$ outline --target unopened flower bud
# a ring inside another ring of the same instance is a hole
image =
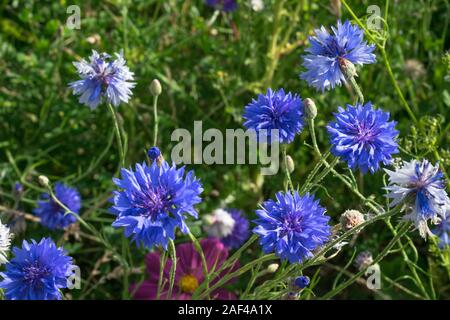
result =
[[[350,79],[356,77],[357,75],[356,69],[353,63],[348,60],[344,58],[339,58],[339,64],[340,68],[346,79]]]
[[[299,288],[302,289],[303,289],[309,286],[310,282],[310,281],[309,277],[305,276],[298,276],[294,281],[294,285]]]
[[[317,115],[317,108],[313,100],[309,98],[304,99],[305,113],[307,117],[307,118],[311,119],[315,119],[315,118]]]
[[[275,263],[270,264],[267,268],[267,272],[270,273],[274,273],[278,270],[279,266],[279,264]]]
[[[13,192],[15,196],[20,197],[22,194],[24,190],[23,185],[21,183],[17,182],[16,182],[14,186],[14,190]]]
[[[151,161],[156,161],[158,166],[162,166],[161,165],[164,159],[159,148],[155,146],[154,146],[150,148],[147,153]]]
[[[345,231],[347,231],[356,227],[361,224],[365,221],[363,214],[357,210],[347,210],[341,215],[340,220],[341,228]]]
[[[46,187],[49,185],[49,181],[48,177],[44,176],[45,175],[40,175],[38,178],[38,180],[41,185],[41,186]]]
[[[150,87],[150,91],[153,96],[159,96],[162,92],[162,88],[160,83],[158,79],[155,79],[151,82]]]
[[[291,156],[289,155],[287,155],[286,158],[286,164],[288,172],[291,173],[294,171],[295,167],[294,161],[293,160]]]
[[[368,268],[373,262],[373,257],[370,251],[363,251],[358,254],[355,260],[355,265],[359,270],[363,270]]]

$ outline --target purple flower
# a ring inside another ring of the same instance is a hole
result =
[[[74,266],[72,260],[62,248],[57,248],[54,242],[49,238],[43,238],[38,244],[34,239],[30,243],[24,240],[21,248],[16,247],[12,249],[15,257],[6,265],[6,271],[0,275],[4,279],[0,283],[0,288],[4,289],[6,299],[11,300],[59,300],[63,297],[60,290],[67,287],[67,277],[72,274]]]
[[[67,213],[65,209],[52,199],[48,193],[41,194],[41,199],[38,203],[38,207],[32,212],[41,219],[41,224],[51,230],[62,229],[76,222],[76,218],[73,214]],[[56,183],[54,190],[55,195],[58,200],[74,213],[78,214],[81,207],[81,198],[76,188],[71,188],[61,183]]]
[[[309,85],[321,90],[333,88],[337,85],[340,86],[342,81],[344,84],[346,80],[339,64],[348,60],[355,65],[369,64],[374,63],[376,59],[373,53],[375,46],[369,45],[363,40],[364,36],[363,32],[358,26],[353,25],[347,20],[343,25],[339,20],[336,27],[331,27],[333,32],[332,36],[323,26],[319,29],[315,30],[316,35],[308,38],[312,46],[306,50],[308,54],[304,56],[303,66],[308,70],[300,75],[301,78],[307,81]]]
[[[353,169],[358,168],[365,174],[369,169],[372,174],[380,168],[380,161],[385,165],[392,163],[392,154],[398,153],[398,148],[397,139],[398,131],[395,129],[396,121],[389,121],[389,113],[374,109],[369,101],[365,106],[358,103],[355,107],[348,104],[346,110],[340,107],[335,115],[335,120],[329,123],[327,129],[330,136],[331,152],[336,156],[340,157],[347,162],[348,166]]]
[[[408,213],[403,219],[412,221],[419,230],[422,237],[426,239],[426,235],[431,233],[426,222],[430,220],[437,222],[440,218],[445,217],[447,208],[450,206],[450,200],[445,190],[445,181],[444,176],[439,168],[439,164],[433,165],[427,160],[419,161],[413,160],[410,162],[406,162],[399,168],[394,171],[384,169],[389,176],[389,186],[385,188],[390,192],[386,195],[393,200],[389,206],[393,207],[400,204],[404,204],[404,208]]]
[[[216,9],[216,10],[220,10],[225,12],[229,12],[233,11],[237,9],[237,1],[235,0],[207,0],[205,1],[206,5],[207,5]]]
[[[168,294],[168,287],[170,276],[170,269],[173,261],[169,258],[163,270],[163,284],[160,296],[161,299],[182,300],[190,300],[193,293],[204,280],[204,275],[201,257],[195,248],[192,242],[177,245],[176,250],[178,261],[175,273],[175,282],[171,297]],[[134,294],[133,298],[140,300],[154,300],[157,298],[158,282],[160,275],[160,252],[151,252],[146,257],[146,266],[149,277],[141,284],[132,286],[131,290]],[[217,239],[208,238],[200,240],[200,245],[205,255],[207,268],[208,272],[217,271],[223,264],[228,256],[228,249]],[[235,300],[236,296],[231,292],[223,288],[218,288],[211,293],[211,298],[219,300]],[[238,263],[236,263],[226,269],[217,277],[212,281],[211,286],[227,274],[236,271],[238,267]]]
[[[139,247],[142,243],[147,248],[160,245],[166,249],[169,239],[174,239],[176,226],[180,228],[185,235],[189,230],[185,222],[186,214],[198,218],[197,210],[193,209],[195,205],[201,202],[200,193],[204,190],[192,171],[185,174],[184,168],[177,169],[174,163],[171,168],[164,160],[159,167],[155,160],[150,167],[145,164],[136,164],[135,171],[125,169],[121,170],[122,179],[113,179],[114,183],[122,190],[114,192],[113,205],[110,210],[117,217],[112,226],[125,229],[125,235],[136,242]]]
[[[289,193],[278,192],[276,195],[276,201],[270,200],[264,202],[261,210],[256,211],[259,218],[255,222],[258,226],[252,231],[256,234],[260,236],[260,243],[265,253],[275,252],[275,254],[283,260],[287,260],[291,263],[300,263],[305,259],[311,258],[313,255],[312,251],[327,242],[331,234],[330,226],[328,224],[330,217],[325,214],[326,209],[319,205],[319,200],[315,200],[313,195],[307,194],[301,197],[296,190],[293,195]]]
[[[127,103],[132,94],[131,89],[135,87],[135,83],[130,81],[134,80],[133,74],[126,65],[122,52],[115,54],[116,59],[112,60],[110,55],[103,53],[99,54],[94,50],[88,61],[83,59],[81,62],[74,62],[77,71],[82,79],[74,82],[69,83],[69,87],[72,88],[75,95],[79,95],[79,102],[88,106],[92,109],[96,108],[102,101],[103,98],[108,103],[117,106],[122,102]]]
[[[245,120],[244,125],[246,128],[255,130],[259,137],[263,136],[267,138],[267,142],[271,143],[274,138],[270,130],[278,130],[278,138],[280,143],[289,143],[293,141],[296,134],[300,133],[303,128],[303,118],[304,112],[303,103],[300,97],[289,92],[286,94],[283,89],[274,92],[269,88],[266,95],[261,94],[249,104],[245,108],[243,117]]]

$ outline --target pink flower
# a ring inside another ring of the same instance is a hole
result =
[[[169,258],[163,272],[163,287],[160,294],[160,299],[183,300],[190,300],[193,293],[204,280],[203,270],[201,258],[195,249],[193,243],[184,243],[176,246],[177,264],[174,286],[172,294],[169,298],[168,293],[170,269],[173,261]],[[131,290],[134,299],[145,300],[152,300],[156,299],[160,269],[160,252],[155,252],[147,254],[145,262],[149,276],[141,285],[132,285]],[[208,271],[218,270],[228,257],[228,250],[218,239],[212,238],[208,238],[200,241],[205,256]],[[237,296],[223,288],[219,288],[211,294],[211,299],[224,300],[235,300]],[[224,271],[209,284],[214,284],[222,277],[228,273],[235,271],[239,267],[237,262],[232,267]]]

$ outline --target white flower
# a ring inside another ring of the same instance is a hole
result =
[[[222,209],[215,209],[212,214],[204,216],[205,225],[206,223],[205,229],[206,233],[211,237],[222,238],[226,237],[232,233],[236,221],[232,218],[231,214],[226,211]]]
[[[263,0],[251,0],[250,3],[252,9],[257,12],[263,10],[264,8],[264,4]]]
[[[445,190],[445,181],[444,176],[439,167],[439,163],[433,166],[428,160],[419,161],[413,160],[409,162],[404,161],[403,166],[393,171],[385,169],[389,177],[389,186],[385,188],[389,191],[388,197],[393,199],[390,205],[391,207],[402,204],[407,213],[403,218],[413,222],[423,238],[431,234],[427,223],[428,219],[434,223],[438,223],[439,217],[444,217],[446,208],[450,205],[450,200]]]
[[[9,250],[11,242],[12,235],[9,228],[0,222],[0,265],[4,264],[8,262],[7,258],[7,254]]]

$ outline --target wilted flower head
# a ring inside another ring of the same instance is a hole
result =
[[[254,129],[259,137],[263,136],[267,138],[267,142],[270,143],[277,137],[272,137],[271,130],[274,129],[278,130],[278,137],[280,143],[289,143],[293,141],[297,133],[300,133],[303,128],[303,113],[304,113],[302,100],[296,95],[289,92],[286,94],[283,89],[274,92],[269,88],[266,95],[261,94],[249,104],[245,108],[243,118],[245,119],[244,126],[249,129]],[[260,130],[266,130],[265,132]]]
[[[340,107],[335,115],[335,120],[329,123],[327,129],[330,136],[330,141],[332,146],[331,151],[334,155],[340,157],[347,162],[348,166],[353,169],[359,168],[365,174],[369,169],[372,174],[380,168],[380,163],[387,165],[392,162],[392,155],[398,153],[398,146],[397,139],[398,131],[395,129],[396,121],[389,121],[389,113],[372,107],[372,103],[368,102],[364,106],[358,103],[355,107],[348,104],[346,110]]]
[[[8,261],[7,257],[11,242],[12,234],[10,233],[10,229],[0,221],[0,266]]]
[[[339,20],[336,27],[331,27],[333,34],[330,34],[323,26],[319,29],[315,30],[316,35],[308,38],[312,46],[306,50],[308,54],[304,56],[303,66],[308,70],[299,76],[305,80],[312,86],[323,91],[326,89],[334,88],[336,85],[340,86],[342,82],[346,82],[346,79],[341,69],[343,62],[348,61],[355,65],[371,64],[375,62],[375,56],[372,52],[376,49],[374,45],[368,45],[364,40],[364,33],[358,26],[352,25],[349,21],[345,21],[343,25]]]
[[[235,0],[205,0],[205,3],[209,6],[215,8],[216,10],[220,10],[225,12],[229,12],[233,11],[237,9],[237,1]]]
[[[422,77],[426,74],[426,71],[423,64],[418,60],[414,59],[409,59],[405,61],[405,63],[404,68],[405,72],[412,80],[416,80]]]
[[[260,236],[260,243],[265,253],[275,252],[275,254],[283,260],[287,260],[291,263],[300,263],[305,259],[313,257],[312,251],[327,242],[331,234],[330,226],[328,224],[329,216],[325,215],[325,209],[319,205],[319,201],[314,199],[314,196],[307,194],[301,197],[296,190],[293,195],[289,193],[278,192],[276,195],[276,201],[270,200],[264,202],[261,210],[256,211],[259,218],[255,222],[258,226],[252,231]]]
[[[367,251],[361,251],[357,256],[355,260],[355,265],[360,271],[368,268],[373,262],[373,257],[371,252]]]
[[[405,205],[404,207],[408,213],[404,218],[413,222],[418,229],[422,237],[426,238],[426,234],[431,234],[427,224],[428,219],[437,222],[439,217],[445,217],[446,207],[450,205],[450,200],[445,190],[445,181],[444,176],[439,168],[439,164],[433,165],[427,160],[418,161],[413,159],[411,162],[404,161],[403,166],[395,171],[385,170],[389,176],[389,186],[385,188],[389,191],[387,196],[392,199],[390,206],[392,207],[402,203]]]
[[[72,214],[69,213],[55,201],[51,197],[48,193],[43,193],[36,209],[32,212],[41,219],[41,224],[46,227],[52,230],[59,229],[63,229],[76,222],[76,217]],[[77,190],[77,189],[69,187],[61,183],[56,183],[54,189],[55,196],[58,200],[74,213],[78,214],[81,207],[81,198]]]
[[[345,231],[351,230],[361,224],[365,221],[363,214],[357,210],[347,210],[341,215],[340,220],[341,228]]]
[[[125,169],[121,170],[122,179],[113,178],[114,183],[122,190],[114,192],[113,205],[110,210],[117,217],[112,226],[125,229],[125,235],[132,238],[138,246],[143,245],[148,248],[159,245],[167,249],[168,239],[174,239],[176,226],[180,228],[185,235],[189,230],[185,222],[186,214],[197,218],[198,214],[193,206],[201,202],[200,194],[203,190],[200,183],[191,171],[185,175],[184,167],[177,169],[175,165],[170,166],[164,160],[159,166],[155,160],[150,167],[145,164],[136,164],[135,171]]]
[[[79,102],[88,106],[92,109],[96,108],[103,100],[117,107],[121,102],[127,103],[132,94],[131,89],[135,87],[135,82],[129,82],[134,80],[134,75],[127,66],[122,52],[115,54],[115,58],[113,61],[111,56],[106,53],[99,54],[94,49],[92,54],[89,58],[89,61],[83,60],[74,63],[78,73],[82,79],[68,84],[72,88],[75,95],[79,95]]]
[[[17,247],[13,248],[14,258],[6,264],[6,271],[0,275],[3,279],[0,283],[0,288],[4,289],[6,299],[11,300],[60,300],[62,295],[60,290],[67,287],[67,277],[72,274],[73,265],[72,260],[62,248],[57,248],[54,242],[49,238],[44,238],[38,243],[34,240],[30,243],[24,240],[21,248]]]
[[[439,248],[443,249],[448,246],[450,246],[450,208],[448,208],[446,212],[446,213],[445,217],[441,218],[435,229],[432,230],[433,234],[434,234],[439,237],[439,242],[438,244]]]

